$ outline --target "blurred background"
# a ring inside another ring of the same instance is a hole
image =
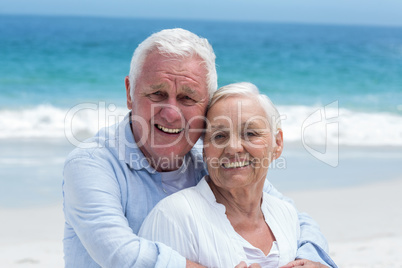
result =
[[[1,0],[0,5],[0,213],[6,210],[13,214],[18,209],[60,206],[62,202],[62,172],[64,159],[77,143],[93,135],[102,127],[116,123],[128,112],[126,108],[124,78],[128,74],[132,53],[139,43],[153,33],[166,28],[182,27],[208,39],[215,51],[219,86],[234,82],[249,81],[270,97],[283,117],[285,149],[281,158],[271,167],[269,178],[280,191],[288,193],[309,190],[327,191],[333,189],[346,189],[400,179],[402,174],[402,18],[402,2],[395,0],[370,1],[356,0],[321,1],[317,0],[298,1],[240,0],[203,1],[163,0],[144,1],[120,0],[57,1],[43,0]],[[332,239],[338,235],[328,232]]]
[[[398,163],[402,158],[402,24],[402,3],[397,1],[349,1],[323,2],[319,0],[278,2],[274,1],[207,1],[192,3],[185,1],[113,1],[69,1],[59,2],[40,0],[36,2],[3,0],[0,4],[0,206],[21,206],[61,201],[62,166],[65,157],[75,144],[94,134],[103,126],[113,124],[126,114],[124,79],[128,73],[132,54],[137,45],[149,35],[165,28],[182,27],[208,39],[215,50],[219,86],[234,82],[251,81],[273,100],[283,117],[285,148],[282,161],[287,165],[275,165],[272,178],[281,190],[347,185],[394,177],[402,173]],[[353,168],[357,158],[365,166],[365,171]],[[328,122],[324,107],[333,118]],[[300,165],[299,159],[309,159]],[[357,177],[354,173],[365,172]],[[300,180],[300,174],[307,179]],[[332,149],[327,151],[328,143]]]

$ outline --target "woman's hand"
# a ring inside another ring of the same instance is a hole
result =
[[[329,268],[329,267],[318,262],[314,262],[309,260],[303,259],[299,259],[301,260],[296,260],[289,263],[284,266],[280,267],[281,268]]]

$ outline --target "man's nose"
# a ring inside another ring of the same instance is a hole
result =
[[[178,120],[181,120],[182,118],[182,112],[178,106],[178,104],[176,100],[174,99],[169,99],[164,105],[163,103],[160,112],[160,116],[169,123],[172,123]]]

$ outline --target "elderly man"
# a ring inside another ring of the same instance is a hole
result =
[[[208,41],[182,29],[162,30],[152,35],[139,45],[132,58],[130,74],[125,80],[127,99],[127,106],[131,111],[120,124],[102,130],[87,142],[98,144],[92,148],[77,148],[68,157],[65,164],[63,189],[65,218],[64,249],[66,267],[190,267],[198,265],[187,260],[165,245],[146,240],[136,235],[144,219],[157,202],[169,195],[182,189],[196,185],[206,173],[199,148],[194,147],[204,128],[206,108],[211,95],[217,89],[217,78],[215,66],[215,55]],[[305,214],[300,214],[301,236],[297,257],[303,260],[289,264],[289,267],[301,266],[320,267],[320,263],[335,266],[325,251],[328,246],[314,221]],[[284,198],[267,180],[264,190],[270,194]]]

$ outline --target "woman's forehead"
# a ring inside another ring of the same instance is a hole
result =
[[[211,107],[210,107],[207,113],[207,119],[210,121],[250,121],[257,120],[266,119],[266,115],[265,111],[261,106],[259,102],[251,98],[244,96],[232,96],[218,101]]]
[[[217,130],[239,128],[239,129],[252,128],[269,128],[270,126],[269,120],[265,116],[258,113],[243,112],[243,113],[224,115],[226,114],[221,114],[214,116],[209,116],[207,119],[207,129],[212,131]]]

